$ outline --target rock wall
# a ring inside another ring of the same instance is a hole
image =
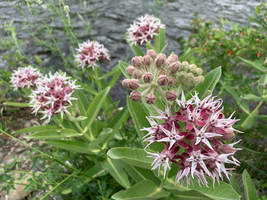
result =
[[[178,40],[182,37],[187,37],[191,32],[190,22],[193,18],[195,13],[199,13],[199,15],[205,19],[217,22],[223,17],[230,20],[243,25],[249,23],[249,16],[253,14],[255,6],[261,1],[251,0],[160,0],[93,0],[87,1],[87,7],[85,7],[82,0],[66,0],[66,3],[69,5],[72,23],[80,41],[86,40],[90,37],[103,43],[110,51],[112,59],[105,67],[104,71],[108,71],[115,66],[119,59],[123,59],[127,56],[132,57],[130,49],[126,43],[124,38],[126,30],[136,17],[146,14],[154,14],[159,16],[166,25],[167,31],[167,39],[168,45],[167,52],[174,51],[178,53],[179,49]],[[38,48],[32,44],[31,37],[27,32],[23,26],[24,20],[30,20],[34,24],[40,23],[41,19],[49,19],[53,14],[44,10],[41,11],[40,17],[36,18],[28,17],[23,17],[11,4],[22,5],[23,11],[25,16],[30,16],[27,8],[23,5],[23,1],[15,0],[9,2],[6,0],[0,0],[0,28],[2,29],[4,23],[13,19],[18,32],[17,36],[25,41],[23,48],[26,54],[40,54],[44,62],[44,66],[54,66],[60,68],[59,63],[56,58],[48,53],[42,48]],[[59,32],[56,39],[59,41],[59,47],[68,55],[71,51],[70,44],[66,41],[66,37]],[[88,32],[84,24],[77,15],[77,12],[87,14],[91,23],[92,30]],[[51,25],[58,30],[63,30],[63,23],[56,19]],[[0,52],[0,68],[6,67],[6,63],[1,60],[1,56],[7,52]],[[123,94],[123,90],[119,85],[116,89],[116,93]],[[4,31],[0,30],[1,37],[5,37]]]

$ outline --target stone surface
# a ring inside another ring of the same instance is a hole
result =
[[[12,189],[10,192],[10,194],[5,196],[5,200],[21,200],[25,198],[29,193],[29,191],[25,191],[25,187],[24,185],[16,184],[14,185],[15,189]],[[27,184],[27,179],[31,177],[28,176],[24,176],[22,180],[20,180],[19,178],[20,176],[19,174],[15,174],[15,179],[19,179],[18,181],[19,183],[23,184]]]
[[[240,24],[245,24],[249,23],[249,16],[253,14],[255,6],[261,1],[251,0],[186,0],[162,0],[160,5],[157,1],[149,0],[93,0],[87,1],[87,6],[85,7],[82,0],[65,0],[69,7],[72,23],[79,40],[82,41],[91,38],[104,44],[110,51],[112,60],[104,66],[104,71],[108,71],[114,67],[119,60],[132,56],[130,49],[125,40],[125,33],[130,24],[139,16],[146,14],[153,14],[159,16],[166,25],[167,31],[167,40],[168,44],[167,53],[171,51],[179,52],[179,44],[178,42],[181,37],[187,37],[191,32],[190,22],[193,18],[195,13],[199,13],[200,16],[207,20],[219,22],[221,16],[225,18]],[[64,25],[57,17],[52,23],[51,18],[51,13],[37,6],[35,11],[40,9],[40,16],[35,18],[30,17],[28,9],[23,4],[24,1],[14,0],[9,2],[5,0],[0,1],[0,2],[0,33],[3,37],[5,34],[2,29],[4,23],[14,19],[13,23],[17,28],[17,37],[25,41],[23,48],[26,54],[38,54],[43,60],[44,66],[49,66],[58,68],[62,68],[62,64],[59,60],[58,56],[53,55],[46,49],[36,46],[28,32],[32,31],[22,26],[26,19],[31,21],[33,26],[39,24],[44,20],[49,23],[57,30],[56,37],[60,49],[68,56],[72,51],[72,48],[63,32]],[[118,82],[112,93],[115,99],[124,99],[125,92]],[[23,13],[24,17],[12,7],[12,4],[21,5],[23,9]],[[7,68],[6,63],[1,60],[1,55],[6,53],[0,51],[0,68]],[[87,30],[85,21],[91,21],[91,32]],[[84,21],[78,17],[77,12],[84,16]]]

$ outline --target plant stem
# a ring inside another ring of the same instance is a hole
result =
[[[44,195],[40,200],[44,200],[45,199],[53,192],[61,185],[72,177],[74,173],[71,174],[63,180],[56,185],[56,186],[52,188],[52,190]]]
[[[260,107],[263,103],[263,100],[261,100],[256,107],[249,115],[244,121],[241,125],[241,127],[243,127],[244,128],[252,117],[254,117],[254,116]]]
[[[98,89],[98,93],[99,92],[102,90],[102,86],[101,81],[99,78],[99,74],[98,70],[100,70],[100,67],[95,67],[97,68],[92,71],[94,71],[95,79]]]

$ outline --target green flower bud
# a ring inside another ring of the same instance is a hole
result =
[[[202,75],[203,71],[201,68],[197,68],[196,71],[197,76],[198,75]]]
[[[189,70],[194,73],[195,73],[195,71],[197,68],[198,67],[194,64],[190,64],[189,66]]]

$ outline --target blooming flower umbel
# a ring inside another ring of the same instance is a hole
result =
[[[37,79],[41,77],[41,74],[38,69],[34,68],[30,66],[24,68],[23,67],[19,67],[17,70],[13,71],[12,75],[11,76],[11,81],[10,81],[12,85],[15,89],[15,90],[19,88],[28,88],[33,87],[36,85]]]
[[[91,41],[89,40],[80,44],[79,45],[79,49],[78,47],[77,52],[76,59],[79,64],[79,66],[83,68],[86,67],[91,67],[93,68],[98,65],[97,64],[98,62],[102,62],[110,59],[110,56],[107,49],[104,46],[104,45],[96,41]]]
[[[36,89],[32,92],[30,104],[32,105],[33,109],[33,113],[37,114],[39,112],[43,114],[42,119],[47,119],[47,122],[49,122],[52,116],[56,114],[60,113],[62,118],[64,113],[68,113],[67,108],[72,105],[71,101],[77,99],[72,96],[75,90],[75,89],[79,89],[79,86],[75,84],[75,81],[71,80],[69,76],[68,78],[65,73],[60,73],[56,72],[55,74],[50,74],[44,77],[38,81]]]
[[[160,27],[161,28],[165,29],[165,25],[161,24],[160,19],[155,17],[151,15],[147,15],[137,18],[137,19],[130,27],[128,30],[128,38],[130,43],[132,44],[136,44],[140,45],[145,44],[149,41],[153,39],[154,36],[158,35]]]
[[[171,114],[171,112],[167,105],[165,112],[155,108],[159,115],[157,116],[151,116],[147,118],[151,126],[152,127],[141,129],[149,133],[144,137],[144,142],[148,142],[148,145],[144,148],[147,149],[151,144],[159,142],[164,144],[165,146],[164,150],[160,153],[153,153],[147,152],[150,157],[154,158],[154,162],[152,164],[152,169],[158,169],[159,171],[162,165],[165,177],[167,169],[170,169],[170,164],[171,162],[178,166],[179,170],[176,177],[176,181],[183,184],[185,179],[189,185],[192,178],[197,177],[199,184],[209,185],[206,179],[207,176],[212,178],[214,184],[216,180],[223,180],[224,175],[229,180],[230,172],[235,168],[227,168],[225,164],[239,165],[239,161],[234,156],[235,152],[241,149],[233,147],[237,142],[226,144],[225,142],[235,137],[234,132],[241,132],[231,127],[239,120],[232,118],[233,114],[226,119],[223,113],[222,100],[210,95],[202,100],[201,101],[196,93],[190,100],[186,100],[183,93],[180,100],[176,100],[176,102],[180,108],[177,112]],[[155,119],[163,121],[161,123],[157,123]]]

